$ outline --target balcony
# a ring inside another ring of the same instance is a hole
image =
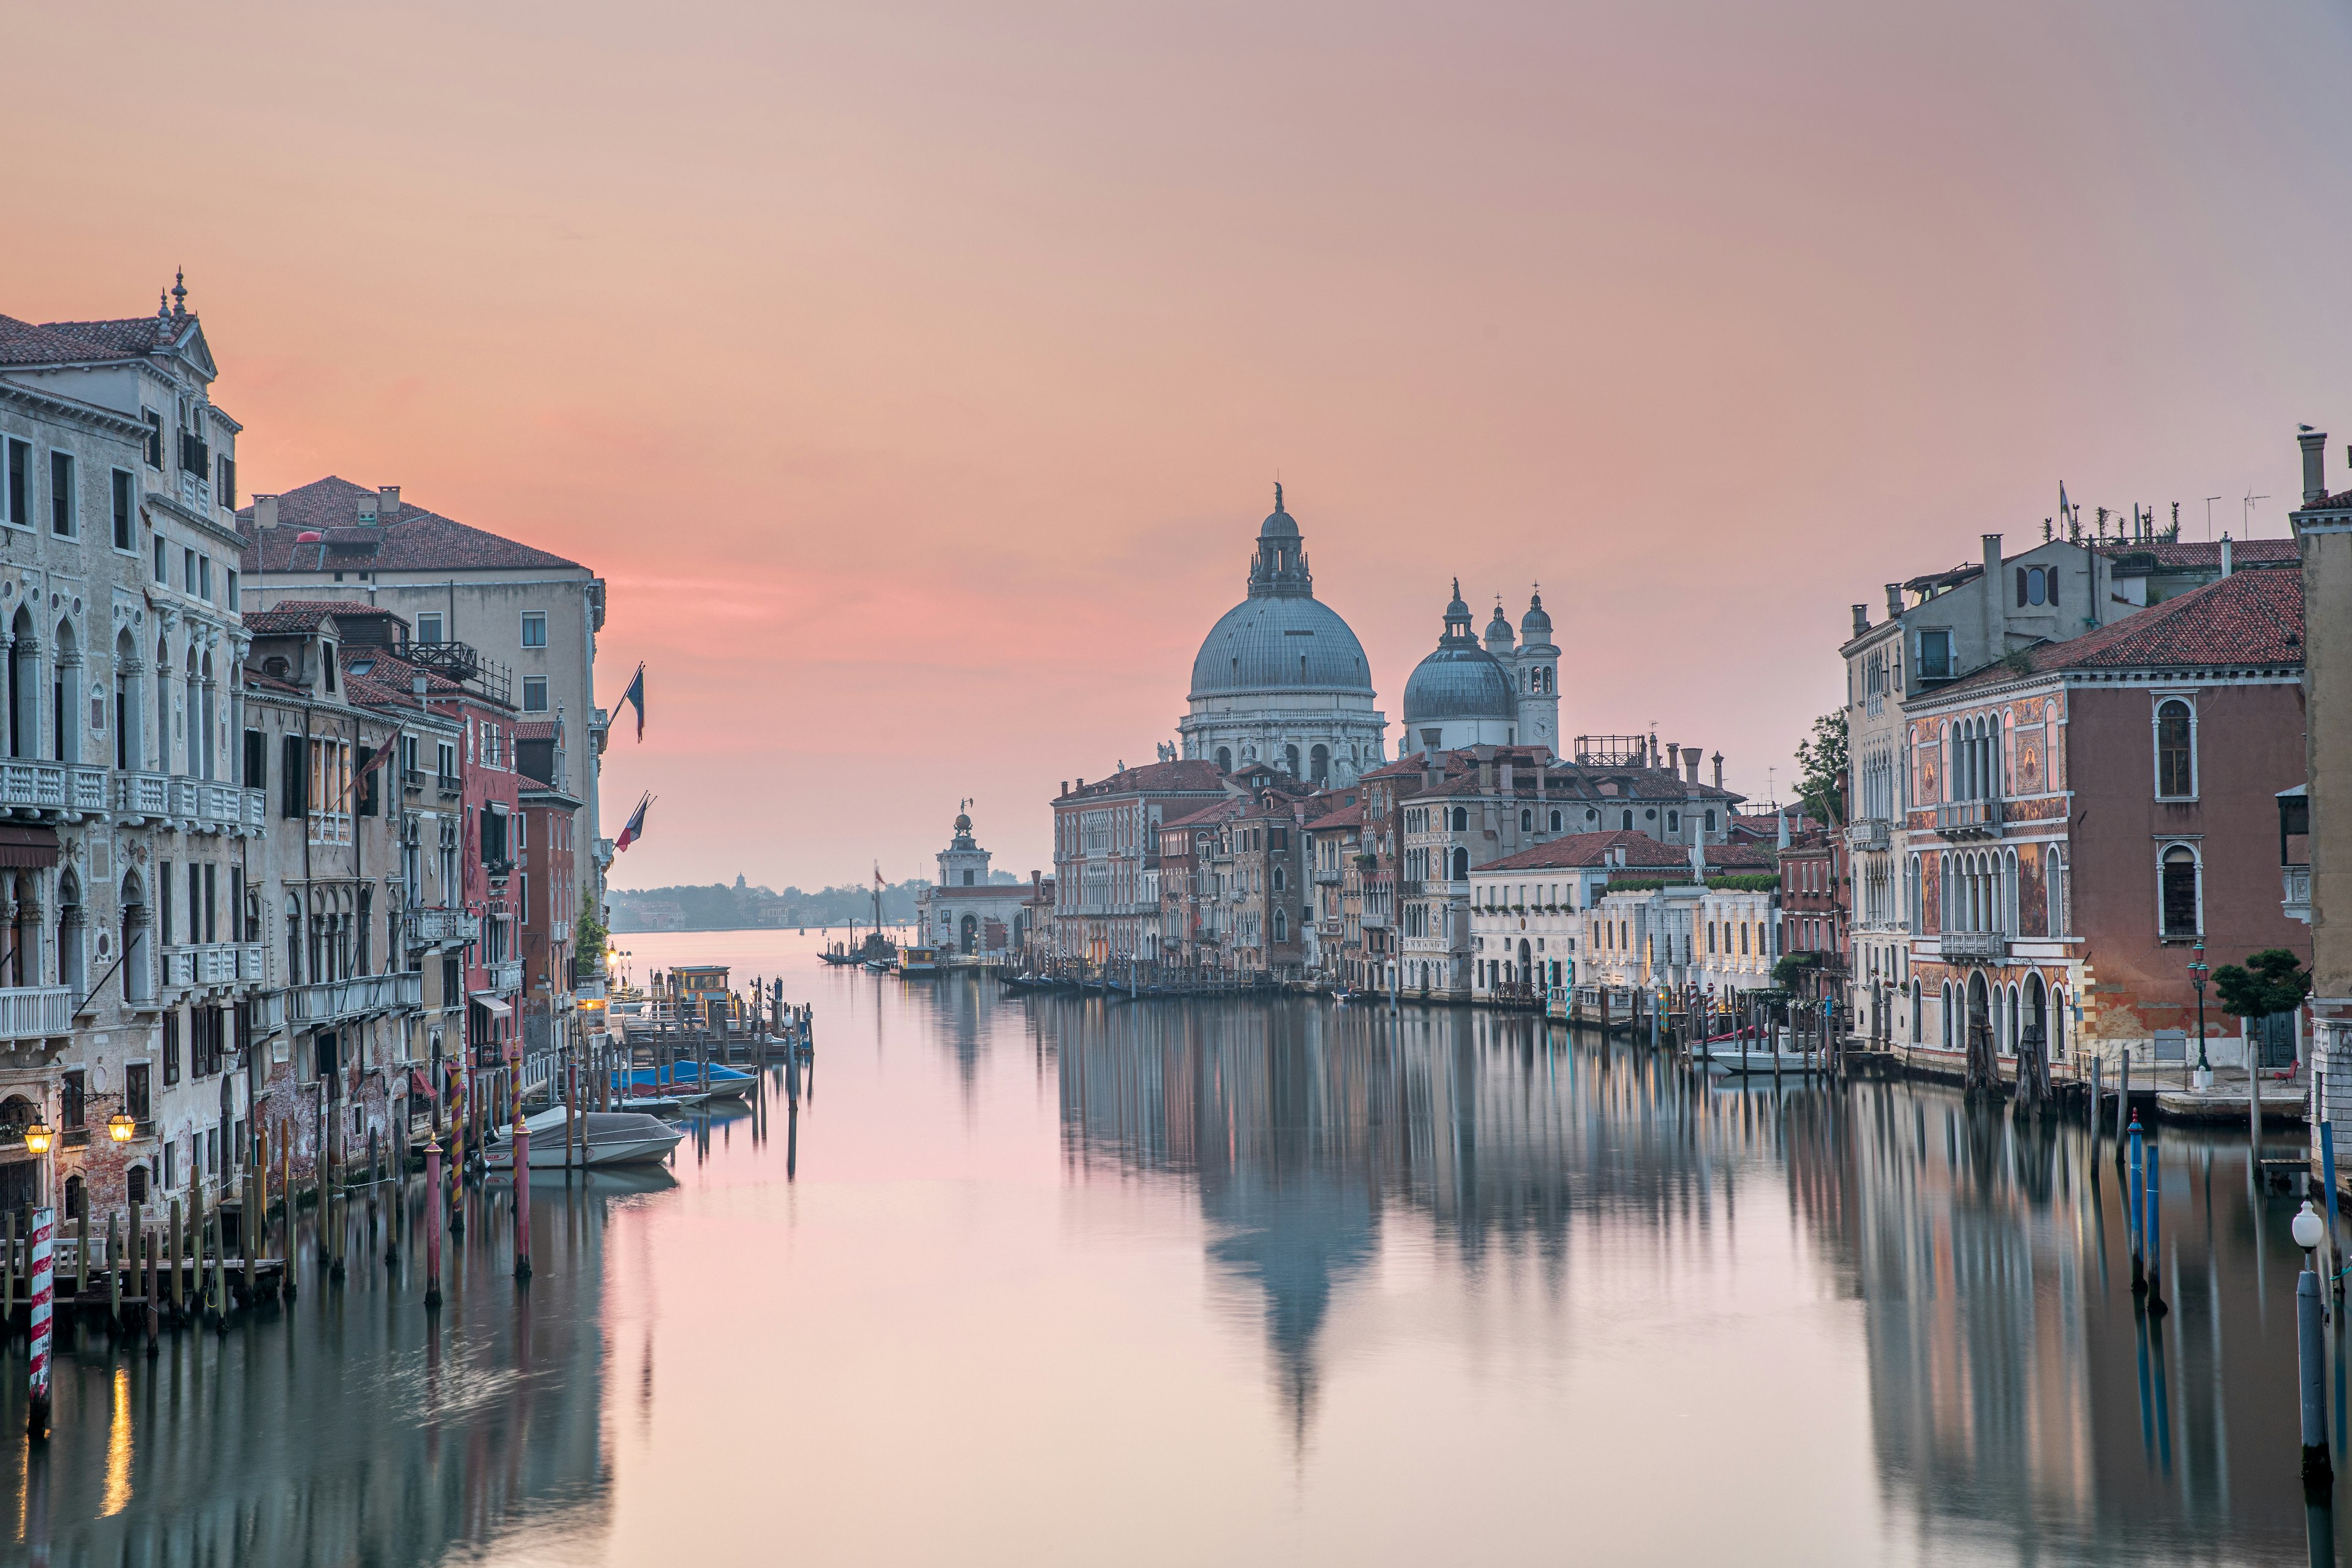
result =
[[[436,792],[442,796],[454,797],[462,794],[462,779],[457,775],[437,773],[435,780]]]
[[[1423,897],[1425,884],[1422,879],[1399,879],[1397,885],[1399,897],[1411,899]]]
[[[212,943],[177,945],[162,949],[164,985],[184,987],[254,982],[262,979],[264,956],[260,943]]]
[[[114,809],[119,815],[135,821],[163,819],[170,814],[170,779],[163,774],[144,773],[122,773],[115,776]]]
[[[1939,955],[1946,962],[1969,962],[2000,963],[2005,955],[2006,933],[1995,931],[1946,931],[1939,934]]]
[[[512,860],[508,858],[495,858],[486,857],[481,863],[487,878],[494,881],[504,880],[511,877],[515,868]]]
[[[1847,834],[1849,846],[1856,851],[1888,849],[1891,842],[1890,824],[1885,818],[1867,818],[1854,821],[1848,826]]]
[[[1339,885],[1342,880],[1343,873],[1337,868],[1319,868],[1313,873],[1313,881],[1318,885]]]
[[[2002,828],[2004,802],[1999,796],[1942,804],[1936,806],[1936,832],[1953,840],[1998,837]]]
[[[486,965],[487,989],[501,994],[511,994],[520,992],[522,983],[522,965],[520,960],[510,960]]]
[[[69,1034],[75,997],[69,986],[43,986],[39,987],[0,987],[0,1039],[15,1040],[34,1039]]]
[[[2311,920],[2310,867],[2305,865],[2286,865],[2283,868],[2283,910],[2286,917],[2309,924]]]
[[[421,792],[425,788],[425,775],[422,769],[415,767],[403,767],[400,771],[402,787],[408,792]]]
[[[280,993],[285,1002],[284,1015],[287,1021],[299,1026],[316,1026],[421,1005],[422,974],[415,973],[397,973],[290,987]]]
[[[107,769],[60,763],[14,761],[0,763],[0,807],[45,809],[60,813],[99,813],[107,810]]]
[[[406,915],[409,941],[414,945],[448,942],[457,943],[478,940],[480,923],[478,916],[456,908],[421,907],[409,910]]]

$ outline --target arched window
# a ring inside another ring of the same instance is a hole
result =
[[[1922,1040],[1924,1018],[1924,1003],[1923,989],[1916,977],[1910,984],[1910,1038],[1914,1043]]]
[[[1739,923],[1739,952],[1742,956],[1748,956],[1749,950],[1748,923],[1744,921]]]
[[[135,645],[127,629],[119,635],[115,647],[114,692],[115,766],[123,771],[138,769],[143,761],[143,743],[140,731],[140,666]]]
[[[1467,824],[1466,808],[1457,805],[1452,809],[1450,822],[1452,830],[1457,832],[1466,831]]]
[[[143,897],[143,887],[137,873],[126,874],[121,888],[122,971],[126,996],[133,1000],[147,1000],[154,994],[154,978],[151,971],[150,919]]]
[[[1309,753],[1310,780],[1318,784],[1327,783],[1329,773],[1330,752],[1328,746],[1318,743],[1312,747]]]
[[[292,894],[286,899],[285,914],[287,985],[299,985],[304,983],[304,921],[299,900]]]
[[[1278,906],[1274,912],[1274,938],[1276,942],[1287,941],[1286,910]]]
[[[2160,703],[2156,711],[2157,795],[2164,799],[2193,799],[2197,794],[2194,715],[2189,702],[2175,698]]]
[[[56,656],[52,661],[52,753],[57,762],[79,761],[79,680],[81,659],[70,621],[61,620],[57,630]]]
[[[1468,878],[1469,865],[1469,858],[1466,847],[1456,847],[1453,853],[1453,881],[1466,881]]]
[[[1286,771],[1294,778],[1301,777],[1299,748],[1295,744],[1287,744],[1284,750]]]
[[[1553,809],[1549,816],[1549,821],[1550,830],[1556,833],[1561,831],[1563,824],[1562,813],[1558,809]]]
[[[2163,936],[2168,940],[2194,939],[2201,931],[2198,858],[2194,849],[2186,845],[2175,845],[2163,850],[2160,865],[2160,913]]]
[[[57,940],[60,984],[69,987],[78,1001],[86,995],[86,972],[83,947],[84,921],[78,879],[70,869],[60,874],[58,889],[58,909]]]
[[[1286,868],[1283,866],[1277,863],[1272,869],[1272,886],[1274,890],[1278,891],[1286,890]]]
[[[2048,931],[2051,935],[2060,937],[2071,935],[2071,910],[2068,870],[2063,851],[2054,846],[2045,852],[2045,889],[2047,899]]]
[[[1633,830],[1634,826],[1633,812],[1630,809],[1624,809],[1622,815],[1622,830]]]
[[[1533,831],[1533,814],[1531,809],[1523,808],[1520,814],[1520,827],[1522,831]]]
[[[1232,754],[1229,747],[1219,746],[1215,753],[1216,765],[1221,773],[1229,773],[1232,769]]]
[[[1942,986],[1940,1001],[1940,1031],[1943,1048],[1949,1050],[1955,1047],[1953,994],[1952,985],[1948,982]]]

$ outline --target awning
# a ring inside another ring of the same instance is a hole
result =
[[[60,847],[54,828],[47,826],[0,824],[0,868],[46,868],[57,866],[60,858]]]
[[[422,1068],[412,1068],[410,1071],[411,1094],[415,1097],[430,1100],[435,1098],[434,1092]]]
[[[509,1004],[493,992],[479,992],[470,994],[470,1000],[476,1005],[481,1006],[493,1019],[502,1019],[510,1016],[511,1009]]]

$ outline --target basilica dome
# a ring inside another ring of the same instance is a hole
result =
[[[1409,731],[1418,725],[1440,725],[1453,721],[1512,722],[1517,716],[1517,685],[1510,672],[1479,643],[1472,629],[1472,617],[1455,583],[1454,596],[1446,608],[1444,631],[1437,647],[1422,660],[1410,676],[1403,697],[1403,719]]]

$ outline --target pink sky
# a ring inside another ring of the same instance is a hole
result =
[[[611,581],[604,697],[648,661],[654,721],[607,756],[608,812],[650,787],[661,800],[615,881],[824,881],[923,873],[963,795],[1004,869],[1046,865],[1049,793],[1171,739],[1198,638],[1240,594],[1250,537],[1280,473],[1328,599],[1367,645],[1394,741],[1404,675],[1433,641],[1450,576],[1480,608],[1541,580],[1563,645],[1563,731],[1646,730],[1727,753],[1730,783],[1759,794],[1814,715],[1838,703],[1850,603],[1883,609],[1883,583],[1973,557],[1982,531],[2036,539],[2061,480],[2088,508],[2180,502],[2192,537],[2265,491],[2252,532],[2283,535],[2299,419],[2352,437],[2339,99],[2352,28],[2317,8],[1631,5],[533,5],[303,7],[37,7],[14,19],[12,89],[0,103],[13,223],[0,312],[37,320],[143,311],[179,264],[219,357],[248,489],[283,489],[331,471],[592,563]]]

